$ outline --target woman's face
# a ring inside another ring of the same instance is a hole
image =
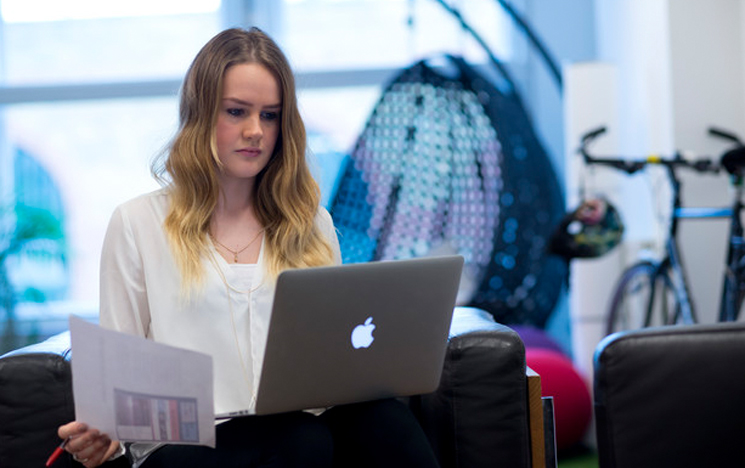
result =
[[[264,66],[254,63],[246,63],[232,66],[225,72],[223,88],[216,126],[216,140],[218,155],[223,167],[220,177],[223,183],[240,180],[254,181],[256,176],[264,169],[272,155],[280,132],[280,115],[282,104],[280,87],[273,75]]]

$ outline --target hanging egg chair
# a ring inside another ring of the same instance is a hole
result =
[[[449,55],[420,61],[399,73],[384,90],[342,171],[330,209],[338,230],[344,263],[351,263],[453,253],[464,256],[465,264],[459,303],[485,309],[501,323],[526,323],[543,327],[556,303],[567,275],[567,263],[547,251],[548,238],[564,213],[564,197],[551,161],[537,136],[511,78],[501,64],[490,54],[500,79],[496,80],[466,63],[462,58]]]

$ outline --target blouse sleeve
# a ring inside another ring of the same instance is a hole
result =
[[[332,218],[329,213],[325,208],[321,207],[317,216],[319,227],[328,240],[333,251],[334,255],[334,264],[342,264],[340,247],[335,226],[334,226]]]
[[[124,210],[120,207],[113,212],[104,240],[101,258],[100,279],[100,302],[99,319],[101,326],[126,333],[147,337],[150,324],[150,315],[141,257],[131,224]]]

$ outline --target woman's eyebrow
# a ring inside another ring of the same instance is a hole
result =
[[[227,97],[222,100],[226,101],[230,101],[236,104],[248,107],[253,107],[252,103],[236,98],[231,97]],[[271,104],[262,107],[265,109],[281,109],[281,103],[276,104]]]

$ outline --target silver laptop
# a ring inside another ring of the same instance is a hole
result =
[[[431,392],[439,385],[452,315],[461,275],[463,257],[445,256],[283,271],[278,279],[256,406],[256,414],[268,414],[338,405],[387,397],[407,396]]]

